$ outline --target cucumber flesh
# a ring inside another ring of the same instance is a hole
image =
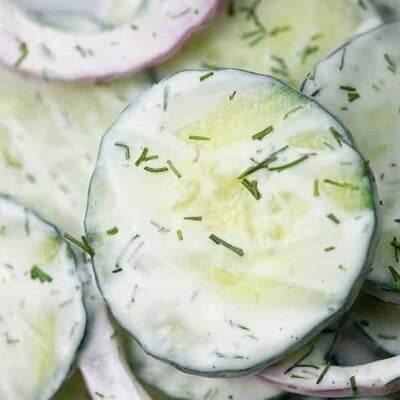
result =
[[[389,355],[400,355],[400,312],[399,308],[393,305],[385,303],[368,295],[363,295],[357,302],[355,306],[352,310],[351,315],[353,322],[371,343],[376,350],[381,351]]]
[[[400,115],[398,109],[398,95],[400,88],[400,50],[398,44],[400,33],[400,21],[386,24],[351,41],[324,60],[320,62],[303,85],[303,91],[312,96],[343,120],[353,133],[358,146],[369,161],[376,178],[380,200],[380,208],[383,218],[383,224],[380,242],[366,288],[377,296],[390,301],[400,303],[400,237],[399,233],[400,223],[400,165],[399,161],[400,153]]]
[[[1,268],[0,291],[1,313],[0,368],[0,399],[35,400],[48,400],[54,395],[70,372],[79,345],[85,332],[86,318],[82,297],[82,290],[73,254],[56,229],[42,220],[31,211],[15,203],[8,198],[0,196],[0,260]]]
[[[58,81],[87,81],[92,82],[119,77],[132,75],[164,59],[178,49],[189,36],[213,16],[220,0],[195,0],[175,1],[149,0],[139,12],[134,14],[130,20],[117,27],[99,32],[70,32],[58,29],[39,19],[33,19],[22,7],[10,0],[1,0],[0,5],[0,60],[2,64],[26,74]]]
[[[155,86],[137,99],[120,117],[103,138],[98,162],[91,182],[86,222],[87,237],[96,254],[93,260],[99,286],[117,321],[138,340],[147,352],[186,371],[210,377],[223,376],[235,377],[255,372],[302,345],[343,311],[359,289],[373,246],[375,219],[371,184],[363,161],[356,151],[343,140],[337,141],[331,132],[344,132],[344,128],[318,105],[281,82],[272,78],[236,70],[182,72]],[[277,151],[265,170],[259,163]],[[315,144],[321,137],[328,144],[319,149]],[[115,235],[109,235],[110,228],[118,231]],[[315,137],[310,146],[310,135]]]
[[[367,1],[362,0],[363,8],[357,0],[337,0],[333,1],[317,0],[300,1],[296,0],[263,0],[259,1],[249,0],[234,0],[226,2],[217,19],[187,43],[182,51],[170,60],[155,69],[159,78],[163,78],[181,70],[196,68],[237,68],[275,76],[297,87],[306,72],[310,70],[320,58],[342,43],[346,39],[380,24],[381,18],[371,4]]]
[[[128,360],[133,371],[143,383],[153,387],[173,398],[189,400],[202,400],[208,398],[214,400],[239,399],[265,400],[282,396],[282,392],[268,385],[256,376],[252,376],[234,379],[212,378],[201,377],[184,373],[173,367],[165,363],[159,361],[146,354],[136,342],[132,339],[128,338],[127,346]],[[306,350],[308,354],[302,361],[304,364],[324,362],[332,347],[336,337],[336,329],[330,329],[323,332],[315,339],[303,349],[289,358],[295,362]]]
[[[86,205],[87,187],[94,164],[101,135],[126,105],[128,100],[149,85],[147,76],[143,75],[130,79],[100,86],[72,85],[68,86],[29,79],[1,69],[0,84],[0,174],[0,191],[16,197],[22,202],[38,210],[45,218],[54,222],[64,231],[78,237],[83,233],[82,223]],[[96,323],[96,312],[103,303],[103,310],[98,311],[101,317],[106,313],[100,292],[84,288],[86,307],[90,316],[87,335],[84,342],[86,347],[98,335],[102,338],[102,331],[94,332],[91,326]],[[118,354],[110,352],[107,366],[110,367],[109,375],[120,368],[121,355],[114,359],[110,356]],[[119,382],[122,388],[131,386],[129,374],[120,374]],[[85,272],[85,268],[92,268],[89,264],[80,261],[80,270]],[[95,381],[94,376],[96,370],[91,370],[91,382]],[[117,341],[110,338],[111,346],[117,346]],[[77,260],[82,260],[82,255],[78,254]],[[129,399],[129,393],[121,397]],[[80,361],[85,363],[85,358],[81,356]],[[92,303],[96,303],[96,308],[92,309]]]

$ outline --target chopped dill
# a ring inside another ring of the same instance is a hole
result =
[[[321,373],[316,382],[316,384],[318,384],[323,380],[331,366],[331,364],[332,363],[328,362]]]
[[[316,197],[320,196],[319,185],[319,180],[317,179],[315,179],[313,185],[313,196]]]
[[[93,249],[89,244],[85,236],[81,236],[81,241],[75,238],[71,235],[67,233],[64,233],[64,238],[68,240],[80,248],[92,257],[96,254],[95,253]]]
[[[32,280],[38,280],[42,283],[48,282],[52,282],[53,280],[53,278],[38,267],[39,266],[34,265],[31,270],[30,272],[30,276]]]
[[[145,161],[148,151],[148,149],[146,146],[142,151],[142,152],[137,160],[136,159],[135,165],[138,166],[143,162]]]
[[[208,137],[196,135],[190,135],[189,138],[189,140],[206,141],[210,140],[210,138]]]
[[[318,52],[319,48],[319,46],[314,46],[306,45],[306,46],[303,51],[302,51],[300,56],[301,60],[301,62],[303,65],[306,61],[308,57],[317,52]]]
[[[299,110],[304,108],[303,106],[299,106],[289,111],[284,115],[283,119],[285,120],[292,114]]]
[[[328,220],[329,219],[336,224],[340,224],[340,220],[332,213],[329,213],[327,216]]]
[[[169,93],[169,86],[165,86],[164,88],[163,97],[163,111],[167,111],[168,107]]]
[[[355,185],[345,182],[339,182],[329,179],[324,179],[324,181],[323,182],[334,186],[346,189],[353,190],[358,190],[360,189],[359,186]]]
[[[156,173],[160,173],[168,171],[168,167],[161,167],[155,168],[146,166],[145,168],[144,166],[144,170],[149,172]]]
[[[256,180],[250,181],[245,178],[246,179],[243,179],[241,183],[251,194],[257,201],[261,199],[262,197],[262,196],[258,189],[258,183]]]
[[[183,235],[182,230],[177,230],[177,236],[179,241],[182,241],[183,239]]]
[[[394,74],[396,74],[397,68],[395,61],[386,53],[384,54],[384,58],[387,64],[387,69]]]
[[[307,155],[305,155],[287,164],[275,167],[272,167],[268,169],[271,171],[275,171],[280,172],[287,169],[291,168],[307,160],[310,157]]]
[[[119,231],[118,227],[113,227],[106,231],[107,235],[116,235]]]
[[[225,247],[235,253],[241,257],[244,255],[244,251],[242,249],[232,245],[229,243],[220,238],[214,234],[209,235],[209,239],[213,241],[215,244],[224,246]]]
[[[181,174],[176,168],[172,162],[173,161],[167,160],[167,163],[172,172],[180,179],[182,176]]]
[[[27,45],[26,42],[22,41],[20,41],[19,45],[19,49],[20,55],[18,59],[16,61],[14,65],[17,68],[21,66],[21,65],[29,54],[29,50]]]
[[[342,136],[335,128],[331,126],[329,129],[333,136],[335,140],[336,140],[340,147],[342,147],[342,141],[343,137]]]
[[[244,171],[238,176],[238,179],[242,179],[251,174],[261,169],[269,168],[267,167],[272,163],[277,160],[277,154],[286,150],[289,146],[287,146],[287,145],[282,148],[276,151],[270,155],[268,156],[259,163],[255,165],[248,168]]]
[[[211,71],[201,76],[200,77],[199,79],[200,81],[201,82],[213,76],[214,74],[215,73]]]
[[[123,148],[125,153],[125,159],[128,160],[130,159],[130,150],[129,146],[123,143],[118,142],[114,144],[115,146]]]
[[[202,216],[192,216],[188,217],[184,217],[183,219],[191,221],[196,221],[201,222],[203,218]]]
[[[237,92],[236,91],[236,90],[232,92],[229,96],[229,100],[232,101],[235,97]]]
[[[253,140],[258,140],[260,141],[266,137],[264,136],[266,136],[271,133],[274,129],[272,125],[271,125],[254,135],[252,137]]]
[[[351,376],[350,378],[350,382],[353,393],[353,394],[357,393],[358,390],[357,387],[355,376]]]

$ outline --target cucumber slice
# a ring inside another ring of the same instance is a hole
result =
[[[69,32],[57,29],[32,18],[19,6],[11,0],[1,0],[0,5],[0,61],[5,65],[24,73],[53,80],[64,81],[95,81],[130,75],[145,69],[163,59],[178,49],[183,42],[204,23],[210,19],[216,10],[219,0],[188,0],[172,1],[150,0],[127,22],[115,28],[98,32]]]
[[[355,306],[352,310],[352,318],[354,323],[357,327],[373,345],[378,351],[382,351],[389,355],[400,355],[400,311],[398,307],[380,301],[368,295],[363,295],[357,302]]]
[[[67,244],[63,242],[59,233],[55,228],[42,220],[31,211],[15,203],[6,197],[0,196],[0,262],[1,266],[0,293],[1,312],[0,369],[0,398],[4,399],[33,400],[51,399],[69,373],[85,329],[86,317],[82,299],[82,293],[80,281],[77,275],[74,257]]]
[[[127,346],[128,360],[134,373],[143,383],[155,388],[173,398],[189,400],[197,400],[210,399],[215,400],[238,399],[265,400],[272,398],[280,397],[284,394],[276,389],[268,385],[256,376],[252,376],[233,379],[221,379],[200,377],[184,373],[173,367],[165,363],[159,361],[146,354],[138,344],[132,339],[128,339]],[[291,356],[291,361],[296,362],[301,357],[304,364],[324,362],[331,349],[336,337],[336,329],[330,329],[323,332],[311,343],[306,346],[306,348]],[[307,352],[307,356],[303,357],[303,352]]]
[[[164,77],[181,70],[192,68],[213,68],[232,67],[275,76],[297,87],[307,71],[324,55],[353,35],[381,24],[381,18],[368,1],[348,0],[327,1],[323,0],[232,0],[226,2],[226,6],[220,13],[218,18],[205,30],[193,38],[178,55],[168,62],[156,68],[156,75]]]
[[[87,189],[101,135],[112,121],[126,105],[128,100],[150,84],[147,77],[143,75],[127,80],[94,86],[78,85],[62,85],[23,78],[2,69],[0,76],[0,177],[0,191],[14,196],[24,203],[40,211],[45,218],[54,222],[63,230],[79,237],[83,230],[82,224],[86,203]],[[88,331],[85,338],[85,346],[93,340],[102,335],[102,331],[93,332],[92,323],[96,323],[96,316],[93,312],[99,310],[101,299],[100,292],[85,288],[85,303],[90,316]],[[111,358],[115,353],[108,352],[108,376],[123,368],[119,364],[122,356]],[[120,373],[118,382],[122,388],[130,387],[132,377]],[[80,270],[87,268],[90,264],[80,263]],[[117,346],[118,342],[110,339],[110,346]],[[93,382],[96,370],[91,370],[91,382]],[[129,392],[120,398],[129,399]],[[97,306],[93,311],[92,304],[96,301]],[[81,356],[80,361],[85,362],[85,358]],[[79,253],[78,260],[83,259]]]
[[[176,366],[185,371],[207,376],[242,376],[258,370],[300,346],[326,326],[346,308],[359,288],[374,245],[375,218],[370,180],[365,171],[364,161],[340,136],[345,129],[316,103],[275,79],[237,70],[187,71],[167,79],[138,98],[120,117],[103,138],[98,162],[91,182],[86,220],[87,237],[96,254],[93,260],[99,286],[115,317],[140,343],[147,352]]]
[[[353,40],[321,62],[303,84],[303,91],[311,95],[342,119],[354,134],[356,141],[364,155],[370,162],[376,177],[380,201],[380,208],[383,215],[383,229],[372,270],[369,275],[369,284],[366,288],[377,296],[400,304],[400,218],[400,165],[399,161],[400,153],[400,116],[398,102],[398,95],[400,88],[400,49],[398,45],[398,39],[400,35],[400,22],[392,22],[382,26]]]

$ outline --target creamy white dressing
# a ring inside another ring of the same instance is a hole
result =
[[[49,398],[57,391],[69,372],[84,333],[86,320],[82,297],[82,290],[75,266],[75,261],[71,251],[62,240],[58,232],[51,226],[39,219],[36,215],[5,198],[0,197],[0,301],[2,305],[0,315],[0,395],[1,399],[44,400]]]
[[[135,336],[147,351],[184,369],[203,374],[237,375],[256,370],[302,344],[312,331],[319,330],[342,309],[351,291],[363,272],[375,222],[368,178],[363,176],[364,164],[359,155],[342,140],[338,144],[330,128],[344,135],[342,126],[318,106],[293,90],[270,78],[233,70],[212,73],[195,71],[178,74],[156,86],[136,100],[121,116],[104,138],[91,186],[86,224],[88,237],[96,252],[94,263],[100,286],[107,301],[120,323]],[[258,202],[237,178],[242,171],[259,161],[287,145],[270,166],[272,171],[260,170],[248,176],[248,180],[257,180],[262,198]],[[273,131],[260,141],[252,139],[252,135],[273,124]],[[135,163],[145,147],[149,149],[147,156],[158,155],[136,167]],[[280,172],[272,169],[297,161],[306,155],[306,159]],[[212,233],[234,247],[214,243],[210,238]],[[325,179],[348,184],[352,189],[334,186]],[[113,227],[119,228],[116,236],[105,233]],[[319,195],[315,195],[315,180],[319,182]],[[183,218],[201,216],[201,221]],[[210,138],[206,140],[192,139],[199,136]],[[168,168],[155,171],[149,168]]]
[[[379,25],[383,21],[369,1],[347,0],[328,1],[324,0],[310,0],[306,2],[295,0],[272,0],[256,2],[252,0],[235,0],[226,2],[226,6],[216,20],[211,22],[209,27],[195,36],[178,55],[160,66],[156,67],[158,77],[163,78],[182,70],[193,68],[211,68],[232,67],[275,76],[296,86],[317,61],[348,38]]]
[[[302,90],[308,94],[315,94],[315,98],[341,118],[354,135],[357,145],[368,160],[375,175],[380,201],[379,208],[383,218],[382,232],[373,267],[369,275],[370,280],[390,290],[398,291],[398,285],[389,267],[400,273],[400,253],[396,246],[400,239],[399,231],[400,225],[400,204],[399,200],[400,186],[400,117],[398,100],[400,87],[400,53],[398,43],[400,32],[400,22],[390,23],[355,39],[321,63],[316,67],[314,79],[307,79]],[[349,96],[352,92],[360,95],[354,100],[349,102]],[[350,92],[342,87],[350,87]]]

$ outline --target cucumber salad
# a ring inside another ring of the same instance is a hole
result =
[[[301,400],[331,398],[400,399],[400,0],[113,0],[0,0],[0,400]]]

